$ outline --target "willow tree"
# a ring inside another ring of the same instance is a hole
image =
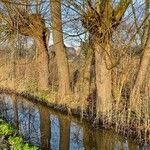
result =
[[[130,96],[130,106],[132,110],[133,111],[138,112],[139,110],[139,104],[141,104],[142,103],[138,101],[141,99],[139,99],[143,84],[144,84],[146,77],[148,69],[149,71],[150,59],[150,2],[149,0],[145,0],[145,15],[143,25],[143,32],[141,45],[143,52],[142,51],[142,56],[140,62],[136,79],[132,90]]]
[[[19,32],[23,35],[32,37],[36,40],[38,51],[38,56],[37,61],[38,61],[39,79],[39,88],[43,90],[48,90],[49,88],[49,62],[48,45],[48,30],[45,25],[45,22],[41,14],[30,14],[26,19],[29,23],[27,24],[30,24],[26,26],[25,22],[21,22],[21,24],[19,26]]]
[[[12,34],[16,34],[16,33],[20,34],[24,36],[32,37],[36,41],[39,52],[37,62],[38,60],[39,79],[39,88],[45,90],[49,89],[49,64],[48,45],[48,29],[46,28],[45,21],[41,14],[36,12],[37,13],[32,13],[25,7],[27,6],[29,7],[30,5],[29,4],[25,2],[21,2],[21,1],[17,3],[14,2],[14,3],[9,0],[5,1],[6,0],[2,0],[3,5],[6,10],[6,14],[1,14],[3,15],[3,19],[5,20],[7,28],[6,33]]]
[[[107,116],[110,112],[112,109],[113,96],[112,93],[112,75],[111,71],[114,65],[111,56],[111,42],[113,33],[121,22],[122,19],[124,14],[128,7],[131,1],[132,0],[121,0],[115,3],[115,4],[110,0],[95,0],[91,1],[89,0],[83,1],[83,7],[82,7],[80,2],[78,1],[68,0],[69,4],[71,5],[80,12],[82,19],[82,23],[84,28],[89,32],[93,45],[92,45],[94,50],[95,56],[95,64],[96,78],[97,100],[96,104],[97,114],[99,116]]]
[[[69,68],[68,64],[67,57],[63,41],[62,23],[61,12],[61,0],[52,0],[50,1],[51,11],[52,22],[53,38],[54,48],[56,55],[57,66],[58,70],[59,86],[59,91],[58,89],[59,94],[63,99],[65,96],[70,94],[70,89],[69,72]]]

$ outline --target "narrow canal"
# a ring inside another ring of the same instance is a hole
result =
[[[0,118],[4,118],[10,123],[14,125],[27,142],[38,146],[43,150],[101,150],[148,150],[147,148],[136,145],[126,138],[119,136],[112,131],[108,131],[99,129],[92,129],[88,123],[82,123],[76,118],[66,115],[62,114],[37,103],[36,104],[20,96],[17,96],[13,94],[7,95],[9,94],[0,94]]]

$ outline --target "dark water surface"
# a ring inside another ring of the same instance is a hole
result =
[[[64,115],[41,105],[42,104],[36,104],[22,97],[14,95],[0,94],[0,118],[4,118],[10,123],[14,124],[26,141],[30,143],[38,146],[44,150],[148,150],[148,148],[141,147],[122,137],[117,135],[111,131],[101,130],[93,130],[86,122],[82,123],[76,118]]]

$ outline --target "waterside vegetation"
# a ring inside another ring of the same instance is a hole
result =
[[[0,148],[4,149],[19,150],[37,150],[39,149],[35,146],[29,146],[29,144],[25,143],[22,137],[18,135],[18,131],[10,125],[4,121],[5,120],[0,119]]]

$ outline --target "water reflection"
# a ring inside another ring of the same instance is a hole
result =
[[[51,132],[51,127],[50,118],[50,114],[48,109],[41,106],[39,106],[40,121],[40,125],[41,139],[41,148],[44,150],[50,149],[50,144],[49,140],[50,142]]]
[[[52,150],[58,150],[59,148],[60,138],[59,140],[60,134],[60,129],[59,131],[60,127],[59,124],[59,120],[57,116],[51,114],[50,119],[51,117],[51,139],[50,143],[51,147]]]
[[[66,150],[64,149],[68,150],[69,149],[70,141],[70,127],[71,121],[69,117],[68,116],[66,117],[62,115],[63,116],[59,115],[59,120],[60,134],[60,138],[59,149],[62,150]]]
[[[69,116],[62,115],[62,114],[49,109],[39,104],[35,104],[21,97],[15,95],[11,95],[1,94],[0,97],[0,117],[5,118],[8,122],[13,123],[15,127],[19,130],[20,134],[24,137],[27,142],[34,144],[38,146],[43,150],[139,150],[139,147],[118,136],[114,134],[110,131],[100,130],[94,130],[89,127],[86,123],[81,123],[76,119]]]
[[[15,128],[19,130],[19,125],[18,112],[17,99],[16,95],[12,95],[11,98],[13,99],[12,104],[13,102],[13,113],[14,111],[13,119],[13,123],[15,127]]]

